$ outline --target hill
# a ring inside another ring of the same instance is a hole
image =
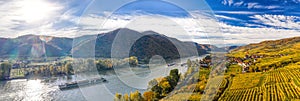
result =
[[[124,58],[130,56],[136,56],[140,60],[148,60],[155,55],[159,55],[166,59],[176,59],[180,57],[194,56],[197,55],[207,54],[209,52],[199,47],[195,47],[200,44],[194,43],[189,43],[180,41],[174,38],[171,38],[161,34],[151,31],[140,32],[125,28],[121,28],[107,33],[98,34],[97,37],[85,41],[84,40],[85,44],[79,43],[81,44],[76,46],[73,51],[77,54],[76,57],[83,57],[88,56],[86,52],[84,47],[88,47],[91,45],[95,45],[95,56],[98,57],[111,58],[109,57],[120,58]],[[94,54],[89,54],[92,55]]]
[[[292,37],[294,38],[289,38],[278,40],[262,41],[264,42],[250,44],[245,46],[242,46],[232,50],[231,52],[232,54],[233,55],[237,57],[244,57],[242,56],[247,54],[245,53],[252,54],[271,55],[280,54],[291,54],[289,53],[288,53],[284,50],[289,50],[293,52],[294,54],[297,50],[300,42],[300,37]]]
[[[20,36],[16,38],[0,38],[1,45],[0,46],[0,56],[3,58],[24,58],[47,57],[57,57],[71,55],[71,54],[75,57],[91,57],[108,58],[112,57],[111,53],[112,48],[114,49],[112,52],[117,53],[127,52],[125,57],[125,55],[116,56],[121,58],[131,56],[136,56],[140,59],[148,59],[155,55],[159,55],[167,59],[175,59],[180,57],[184,57],[198,55],[207,54],[210,50],[211,45],[203,45],[192,42],[183,42],[176,39],[168,37],[164,35],[151,31],[140,32],[125,28],[121,28],[110,32],[93,35],[86,35],[74,38],[69,38],[46,36],[34,35],[30,35]],[[123,49],[127,49],[126,51]],[[131,40],[136,39],[138,40]]]
[[[281,101],[286,100],[291,101],[300,99],[300,76],[300,53],[299,55],[300,47],[300,37],[295,37],[278,40],[274,40],[257,43],[239,47],[231,51],[227,55],[226,67],[224,73],[215,73],[210,70],[208,74],[213,74],[208,80],[210,81],[202,80],[198,73],[194,76],[199,78],[196,83],[185,85],[179,90],[175,90],[176,93],[171,95],[163,99],[164,101],[183,100],[203,100],[226,101],[241,101],[248,100],[263,101],[267,100],[271,101],[276,100]],[[193,87],[195,87],[192,94],[186,90]],[[200,69],[199,72],[205,72],[204,68],[193,67]],[[193,80],[194,78],[190,78]],[[219,86],[212,86],[217,85]]]
[[[275,68],[284,67],[290,64],[299,62],[300,60],[300,53],[299,55],[300,49],[300,37],[292,37],[294,38],[289,38],[278,40],[266,41],[259,43],[246,45],[233,50],[226,56],[237,58],[235,59],[243,60],[241,61],[250,66],[248,67],[251,71],[256,69],[261,70],[269,70],[267,69]]]
[[[22,58],[33,57],[31,58],[38,57],[45,57],[45,56],[49,57],[53,57],[64,56],[68,54],[72,47],[71,45],[72,43],[72,39],[70,38],[62,38],[47,36],[27,35],[23,36],[11,39],[9,38],[1,38],[0,41],[2,43],[0,46],[0,56],[3,58]]]

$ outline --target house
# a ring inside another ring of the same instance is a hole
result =
[[[15,63],[12,65],[12,69],[22,68],[21,67],[21,65],[19,63]]]

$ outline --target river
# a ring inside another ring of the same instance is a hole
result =
[[[59,90],[58,85],[64,82],[69,82],[75,80],[68,80],[64,77],[60,77],[49,82],[43,82],[43,79],[20,79],[5,81],[0,81],[0,100],[3,101],[67,101],[65,100],[72,101],[82,101],[86,100],[93,101],[112,101],[116,92],[124,94],[125,93],[129,93],[138,90],[143,93],[147,88],[148,82],[152,79],[168,75],[170,70],[177,68],[182,74],[188,69],[184,66],[179,65],[187,60],[187,58],[181,60],[181,62],[176,62],[176,65],[169,67],[165,65],[161,66],[153,66],[149,69],[150,68],[129,68],[119,69],[117,74],[115,73],[109,73],[98,75],[76,75],[77,80],[82,79],[88,77],[103,77],[108,80],[108,83],[104,83],[86,87],[81,87],[76,89],[64,90],[63,91]],[[200,59],[204,57],[205,55],[199,57],[189,57],[195,59]]]

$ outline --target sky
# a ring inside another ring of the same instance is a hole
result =
[[[204,44],[215,44],[242,45],[252,43],[256,43],[261,41],[279,39],[297,36],[300,36],[300,0],[183,0],[107,0],[2,0],[0,3],[0,37],[13,38],[20,36],[29,34],[55,36],[58,37],[76,37],[84,35],[98,34],[114,30],[121,27],[125,27],[139,31],[143,31],[152,30],[168,36],[176,38],[183,41],[193,41]]]

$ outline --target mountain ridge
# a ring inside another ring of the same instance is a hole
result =
[[[149,48],[154,48],[153,51],[157,49],[154,47],[161,47],[159,51],[155,51],[157,53],[161,52],[166,54],[164,55],[172,56],[168,53],[175,53],[176,48],[171,48],[167,47],[174,43],[179,45],[185,52],[183,53],[189,52],[193,52],[193,49],[187,49],[194,46],[186,43],[179,40],[175,38],[168,37],[162,34],[152,31],[148,31],[140,32],[125,28],[120,28],[109,32],[93,35],[85,35],[75,38],[59,37],[40,35],[35,35],[31,34],[22,36],[19,36],[15,38],[0,38],[1,45],[0,46],[0,57],[5,58],[14,57],[18,58],[39,57],[55,57],[66,56],[71,54],[78,53],[78,50],[82,50],[85,52],[83,49],[87,49],[89,47],[83,47],[89,45],[95,45],[95,51],[94,55],[97,57],[111,57],[107,55],[109,54],[110,56],[111,46],[116,35],[122,35],[123,32],[126,37],[148,36],[152,37],[150,39],[138,40],[142,42],[140,44],[134,42],[135,47],[129,51],[137,52],[137,48],[144,48],[144,46]],[[196,46],[202,44],[194,43],[198,54],[207,54],[209,50],[207,48],[206,50]],[[162,52],[162,44],[154,42],[159,41],[165,42],[164,48],[166,48],[166,52]],[[152,43],[147,43],[155,46],[145,46],[143,43],[147,42],[147,40],[152,40]],[[130,54],[133,55],[142,55],[140,54]],[[124,39],[123,42],[127,42]],[[86,54],[81,52],[80,54]]]

